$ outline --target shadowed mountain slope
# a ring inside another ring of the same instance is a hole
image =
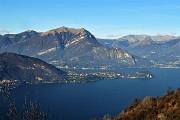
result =
[[[45,32],[26,31],[18,34],[11,34],[3,35],[0,39],[1,49],[0,47],[0,52],[12,52],[24,55],[36,57],[41,59],[56,66],[61,67],[73,67],[82,68],[84,67],[89,68],[102,68],[127,67],[148,66],[152,64],[144,59],[134,56],[125,50],[113,48],[110,48],[99,43],[93,35],[88,31],[84,29],[78,29],[63,27],[62,27]]]

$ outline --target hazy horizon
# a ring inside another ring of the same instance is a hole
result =
[[[172,37],[170,36],[176,37],[180,37],[179,35],[167,34],[123,34],[125,35],[117,36],[113,36],[109,35],[105,37],[98,37],[95,35],[96,38],[101,39],[117,39],[123,37],[132,35],[133,36],[134,35],[139,36],[143,35],[142,36],[144,35],[147,36],[145,35],[150,36],[160,36],[160,37],[164,36],[168,36]],[[51,29],[50,29],[46,31],[38,31],[31,29],[25,30],[20,32],[14,33],[8,33],[0,34],[0,35],[13,34],[19,34],[23,32],[30,31],[35,31],[40,33],[47,32],[51,30],[57,29],[59,28],[53,28]],[[84,29],[88,30],[89,32],[92,32],[87,29],[85,28],[74,28],[77,29]],[[62,27],[66,27],[66,26],[60,26]],[[71,27],[67,27],[68,28],[73,28]]]

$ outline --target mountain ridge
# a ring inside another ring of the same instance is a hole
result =
[[[178,53],[180,46],[180,38],[178,37],[172,37],[172,38],[168,40],[163,39],[166,41],[152,40],[155,38],[151,38],[153,37],[142,35],[144,36],[138,36],[123,37],[120,39],[99,39],[98,41],[102,44],[109,47],[116,48],[122,48],[126,50],[135,55],[139,56],[143,58],[146,58],[151,61],[155,64],[155,67],[159,66],[159,65],[163,67],[177,67],[180,65],[175,65],[175,63],[178,63],[180,56],[179,51]]]
[[[66,72],[62,71],[51,65],[37,58],[27,57],[29,56],[20,55],[13,53],[5,52],[7,53],[4,53],[0,54],[0,78],[1,80],[5,79],[10,80],[17,80],[22,83],[23,81],[25,82],[34,83],[42,81],[59,81],[63,82],[66,80],[62,78],[68,74]]]
[[[151,63],[144,59],[134,56],[127,51],[119,48],[110,48],[105,46],[98,42],[94,35],[93,35],[88,31],[83,28],[79,29],[69,28],[65,27],[61,27],[44,32],[36,32],[34,31],[24,32],[17,34],[10,34],[2,36],[0,40],[1,47],[0,48],[0,52],[12,52],[20,54],[34,57],[39,58],[45,61],[58,67],[64,67],[69,66],[67,67],[84,68],[82,67],[89,68],[104,68],[125,67],[136,67],[137,65],[142,66],[149,66]],[[147,61],[146,64],[140,64],[139,61]]]

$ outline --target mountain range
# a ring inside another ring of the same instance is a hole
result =
[[[126,50],[135,55],[139,56],[143,58],[146,58],[155,64],[168,64],[166,65],[170,64],[179,67],[180,65],[180,51],[179,53],[180,45],[180,37],[171,36],[167,35],[163,36],[157,35],[159,36],[140,35],[127,35],[129,36],[124,36],[118,39],[98,39],[99,42],[104,45],[109,47],[116,48],[121,48]]]
[[[88,31],[83,28],[82,29],[78,29],[63,27],[59,27],[61,28],[54,29],[44,32],[38,32],[31,30],[26,31],[18,34],[8,34],[0,36],[0,53],[7,52],[11,52],[23,55],[25,55],[41,59],[44,61],[54,65],[57,67],[76,68],[101,68],[105,69],[107,68],[138,67],[145,67],[153,65],[146,59],[138,57],[130,53],[126,50],[119,48],[112,48],[104,45],[98,42],[94,35],[93,35]]]

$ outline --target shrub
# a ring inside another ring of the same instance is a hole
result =
[[[47,112],[43,109],[38,100],[39,99],[36,99],[32,101],[27,101],[26,94],[25,97],[25,101],[22,105],[22,107],[21,105],[19,110],[16,105],[15,100],[13,100],[10,96],[11,93],[10,92],[8,89],[9,88],[3,88],[1,94],[2,92],[4,103],[6,103],[6,106],[4,106],[8,109],[7,110],[2,112],[5,112],[4,116],[1,116],[1,119],[4,120],[2,119],[19,120],[46,120],[50,119],[50,115],[49,112]]]

